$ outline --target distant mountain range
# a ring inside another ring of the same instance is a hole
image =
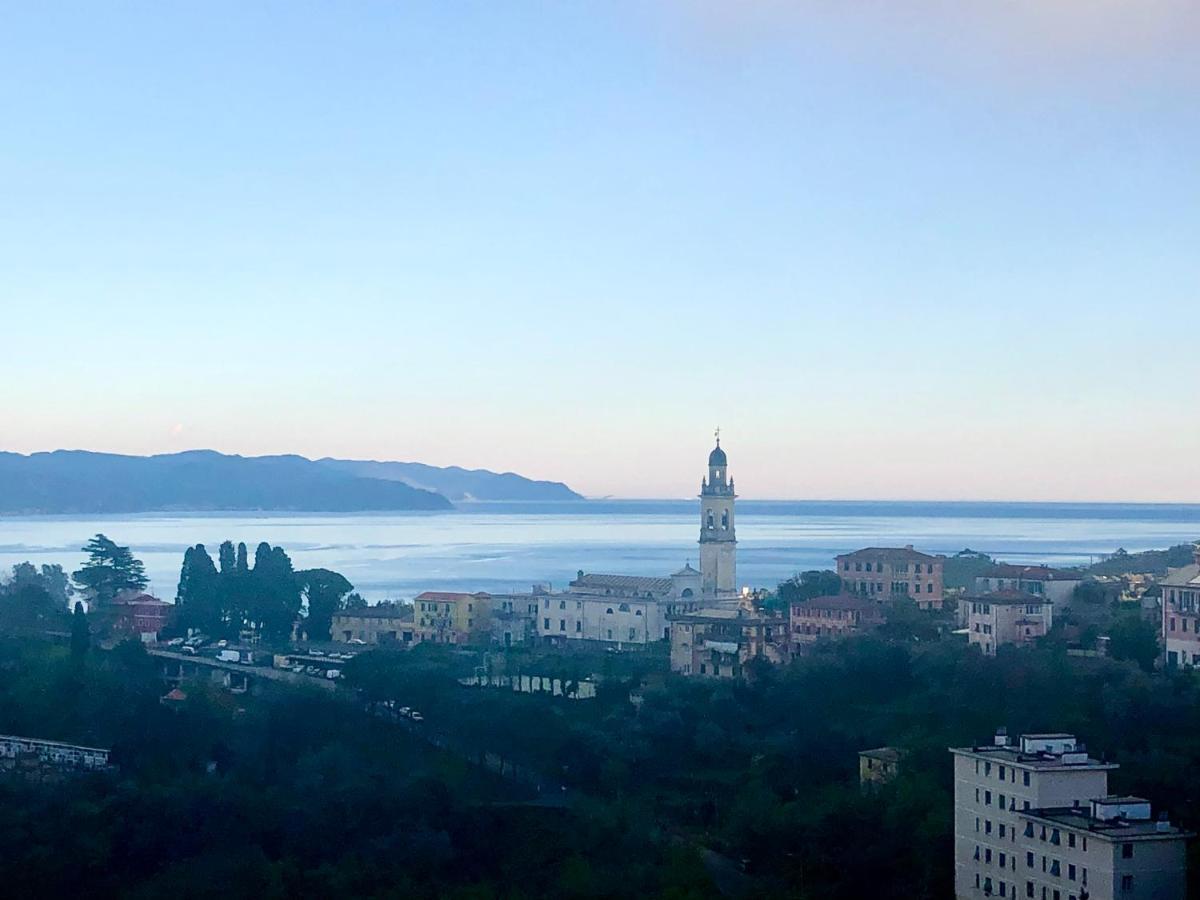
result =
[[[452,500],[560,500],[583,499],[561,483],[534,481],[515,474],[425,466],[420,464],[326,459],[315,461],[295,455],[243,457],[202,450],[145,457],[62,450],[26,455],[0,452],[0,514],[97,514],[163,511],[199,511],[232,510],[342,512],[409,510],[437,510],[453,508]]]
[[[435,492],[457,502],[478,501],[509,501],[516,500],[549,501],[580,500],[584,498],[560,482],[532,480],[513,473],[496,473],[486,470],[469,470],[454,466],[441,468],[418,463],[341,460],[325,458],[316,462],[334,470],[361,477],[406,483],[413,487]]]

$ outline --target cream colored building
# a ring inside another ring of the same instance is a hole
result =
[[[1150,822],[1148,805],[1141,800],[1121,808],[1121,798],[1109,797],[1107,775],[1118,766],[1091,758],[1082,744],[1069,734],[1025,734],[1013,745],[1002,731],[991,744],[950,749],[954,759],[954,839],[955,897],[962,900],[1002,897],[1042,900],[1157,900],[1180,896],[1185,876],[1184,847],[1188,835],[1168,825]]]
[[[1030,645],[1048,633],[1053,625],[1053,603],[1049,598],[1014,590],[1003,590],[981,595],[968,595],[959,602],[966,607],[966,622],[969,644],[979,646],[985,655],[994,656],[999,646],[1010,644],[1020,646]]]
[[[537,621],[537,632],[540,637],[553,643],[579,640],[621,645],[644,645],[669,638],[668,620],[672,616],[693,611],[698,606],[700,591],[700,573],[688,565],[671,576],[663,577],[579,573],[564,592],[541,595]]]

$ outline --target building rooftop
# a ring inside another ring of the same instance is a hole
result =
[[[489,599],[490,595],[483,592],[470,593],[456,592],[426,591],[420,594],[414,599],[420,601],[442,601],[442,602],[472,599]]]
[[[897,763],[903,758],[906,752],[900,748],[892,747],[881,747],[862,751],[857,754],[861,757],[869,758],[889,763]]]
[[[1029,604],[1052,605],[1052,601],[1043,595],[1038,595],[1014,589],[1006,589],[979,594],[970,594],[963,598],[969,601],[984,602],[996,605],[1015,604],[1020,605]]]
[[[607,591],[634,592],[640,594],[668,594],[672,588],[671,578],[660,577],[588,573],[581,574],[570,583],[570,588],[575,592],[603,594]]]
[[[1117,764],[1091,758],[1083,745],[1072,734],[1056,733],[1022,734],[1016,744],[1010,743],[1007,735],[1002,731],[995,736],[993,743],[970,747],[950,748],[951,753],[1006,764],[1019,768],[1037,770],[1113,770],[1119,768]]]
[[[360,608],[340,610],[334,614],[334,618],[393,618],[403,620],[413,620],[413,608],[411,604],[382,604]]]
[[[934,556],[915,550],[912,545],[901,548],[870,547],[837,556],[836,560],[875,559],[882,558],[890,562],[906,562],[915,561],[932,563],[940,561],[943,557]]]
[[[1167,575],[1159,580],[1159,584],[1168,587],[1191,586],[1200,587],[1200,564],[1192,564],[1169,570]]]
[[[1090,835],[1111,841],[1153,840],[1191,838],[1193,834],[1171,824],[1164,819],[1115,817],[1105,819],[1093,815],[1093,807],[1067,807],[1036,808],[1020,812],[1021,817],[1039,822],[1086,832]],[[1139,798],[1124,798],[1128,802],[1149,804]]]
[[[836,610],[855,611],[877,611],[882,614],[882,606],[878,603],[854,594],[844,593],[842,594],[817,597],[802,601],[798,601],[792,604],[792,609],[802,614],[806,611]]]
[[[981,577],[1006,578],[1014,578],[1037,581],[1078,581],[1083,579],[1083,573],[1078,571],[1053,568],[1042,565],[1026,566],[1007,564],[997,564],[982,573]]]

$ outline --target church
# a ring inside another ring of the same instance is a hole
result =
[[[671,638],[671,619],[711,606],[737,604],[736,566],[735,492],[733,479],[729,476],[727,455],[720,445],[719,430],[714,448],[709,454],[707,476],[702,479],[700,493],[699,571],[687,564],[675,573],[661,577],[586,573],[581,571],[564,592],[542,595],[536,625],[538,636],[555,644],[573,640],[597,641],[619,645],[642,645]]]

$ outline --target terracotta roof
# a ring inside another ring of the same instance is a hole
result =
[[[424,601],[457,601],[471,599],[490,599],[490,595],[483,592],[472,593],[456,592],[427,591],[420,594],[414,599]]]
[[[911,547],[894,548],[878,547],[870,547],[837,556],[837,560],[874,559],[882,558],[888,561],[905,561],[936,562],[943,558],[917,551]]]

